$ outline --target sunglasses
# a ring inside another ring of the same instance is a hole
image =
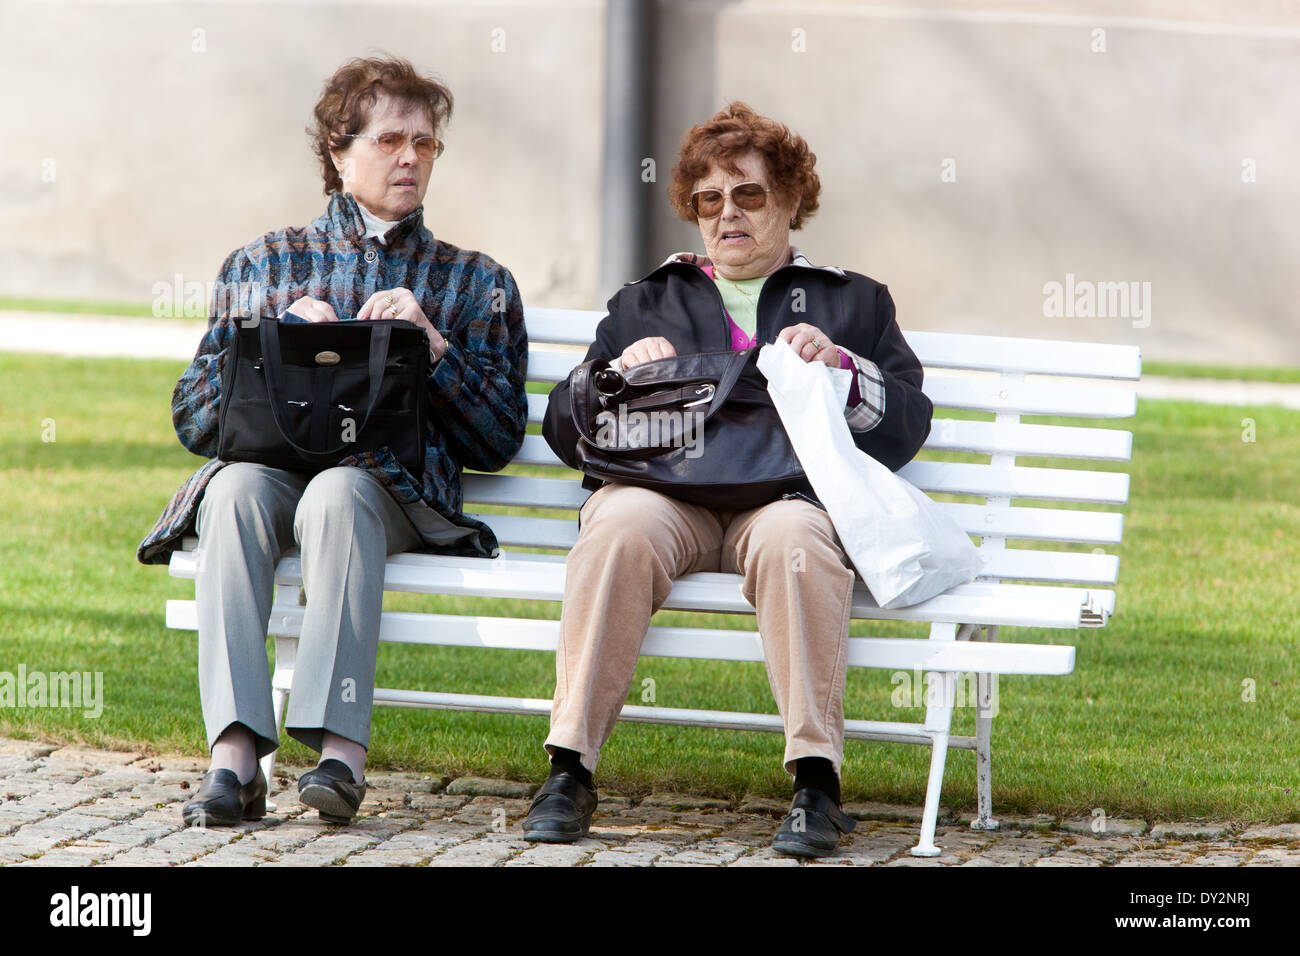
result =
[[[730,195],[734,204],[740,209],[752,211],[765,207],[768,193],[772,190],[752,181],[737,184],[725,192],[715,188],[701,189],[691,194],[690,205],[696,216],[701,219],[713,219],[723,212],[726,194]]]
[[[364,138],[372,140],[382,152],[392,155],[403,152],[409,140],[412,142],[417,158],[421,161],[434,161],[444,152],[444,144],[434,137],[425,135],[411,139],[406,133],[391,131],[378,134],[340,134],[348,138]]]

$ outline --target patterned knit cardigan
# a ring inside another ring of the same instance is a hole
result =
[[[489,526],[462,515],[461,468],[498,471],[517,454],[525,434],[527,342],[520,296],[510,272],[487,256],[439,241],[423,226],[422,209],[416,209],[386,232],[383,242],[369,238],[353,195],[333,193],[326,213],[304,228],[285,228],[256,239],[228,256],[215,285],[208,329],[192,362],[176,384],[172,400],[173,419],[180,442],[192,452],[212,459],[183,484],[138,549],[137,558],[145,564],[166,563],[184,535],[192,533],[199,503],[210,478],[227,463],[216,460],[222,360],[241,320],[254,312],[271,319],[304,295],[330,303],[341,320],[352,318],[376,291],[402,287],[412,291],[425,315],[449,343],[444,356],[432,366],[427,382],[430,409],[423,475],[410,475],[387,450],[354,455],[340,463],[364,468],[380,481],[419,531],[428,550],[454,554],[495,557],[498,543]]]

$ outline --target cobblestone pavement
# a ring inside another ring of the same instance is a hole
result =
[[[349,827],[328,826],[295,799],[298,768],[278,768],[270,799],[279,806],[261,821],[207,830],[183,827],[179,810],[200,783],[205,761],[65,747],[0,738],[0,866],[327,866],[1300,866],[1300,823],[1264,826],[1108,819],[1101,833],[1093,829],[1100,820],[1002,817],[998,831],[971,831],[968,815],[943,814],[936,841],[944,850],[939,858],[914,858],[907,852],[917,839],[921,808],[861,803],[844,807],[860,824],[835,856],[806,863],[774,854],[768,845],[789,803],[750,797],[738,803],[681,794],[653,794],[637,801],[602,791],[590,838],[568,845],[531,844],[522,839],[521,824],[534,784],[466,777],[451,779],[409,773],[374,775],[359,817]]]

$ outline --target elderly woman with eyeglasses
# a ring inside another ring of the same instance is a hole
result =
[[[324,86],[311,132],[323,172],[328,209],[306,227],[272,231],[229,254],[218,279],[208,331],[173,393],[175,431],[187,449],[212,459],[182,487],[138,551],[142,563],[164,563],[185,534],[198,533],[199,685],[212,768],[182,812],[185,824],[230,825],[264,815],[267,782],[257,762],[279,746],[265,647],[275,567],[287,549],[300,549],[306,602],[285,726],[288,734],[321,754],[319,766],[299,779],[299,799],[331,823],[349,823],[363,799],[386,554],[412,549],[491,556],[498,550],[490,528],[461,514],[461,469],[499,470],[517,453],[525,433],[527,347],[520,296],[510,272],[490,258],[435,238],[423,222],[422,204],[441,145],[438,135],[453,110],[451,92],[401,59],[349,60]],[[429,411],[422,473],[409,473],[388,449],[355,455],[317,474],[216,460],[222,365],[240,321],[277,318],[294,323],[403,319],[425,330],[432,362],[426,385]]]
[[[826,512],[811,499],[811,488],[803,483],[762,507],[720,512],[630,485],[605,484],[581,508],[580,535],[568,558],[548,752],[551,770],[524,823],[524,836],[532,841],[569,842],[587,835],[597,800],[592,773],[626,698],[650,617],[664,602],[677,575],[703,571],[740,572],[746,599],[755,606],[770,684],[786,729],[785,768],[794,776],[792,809],[773,840],[776,851],[801,857],[831,854],[854,823],[841,811],[839,778],[843,752],[843,704],[853,572]],[[813,155],[803,138],[739,102],[687,132],[668,195],[682,218],[697,223],[707,256],[679,253],[613,297],[585,360],[607,358],[625,367],[674,355],[744,348],[781,338],[805,360],[855,371],[844,415],[859,447],[896,471],[916,454],[928,435],[933,407],[922,391],[922,368],[900,333],[888,288],[864,275],[813,263],[790,243],[790,235],[817,210],[820,188]],[[543,432],[557,455],[575,468],[578,433],[570,416],[567,383],[551,391]]]

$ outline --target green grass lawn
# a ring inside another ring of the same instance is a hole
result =
[[[41,312],[51,312],[63,314],[84,314],[129,317],[154,317],[153,303],[147,302],[94,301],[76,299],[55,299],[40,297],[18,296],[0,296],[0,310],[7,310]],[[203,313],[199,318],[206,317],[205,310],[199,310]]]
[[[1103,631],[1066,632],[1004,629],[1002,639],[1076,644],[1076,673],[1065,678],[1003,678],[995,727],[994,792],[998,812],[1079,814],[1100,806],[1110,816],[1300,821],[1300,771],[1294,727],[1300,681],[1300,646],[1294,626],[1300,528],[1295,462],[1300,459],[1300,412],[1143,401],[1136,420],[1115,424],[1135,430],[1132,497],[1126,515],[1117,615]],[[0,708],[0,734],[112,747],[205,753],[196,686],[196,636],[164,628],[164,600],[192,597],[192,584],[135,563],[135,548],[175,489],[200,462],[177,444],[169,420],[169,393],[184,363],[67,359],[0,354],[0,671],[102,671],[106,706],[97,720],[63,709]],[[636,793],[666,788],[736,797],[746,792],[787,795],[780,735],[621,725],[604,752],[599,779],[604,788]],[[541,779],[545,719],[377,708],[370,767]],[[380,649],[378,682],[382,685],[549,698],[555,677],[552,654],[390,646]],[[762,666],[646,659],[640,663],[631,699],[639,701],[642,678],[654,678],[657,704],[775,712]],[[929,748],[849,741],[844,778],[846,798],[919,803],[924,794]],[[923,709],[893,707],[889,672],[856,670],[849,678],[845,712],[859,718],[920,720]],[[390,608],[558,617],[558,604],[391,596]],[[951,753],[943,800],[958,809],[974,806],[974,755]],[[916,626],[856,622],[854,634],[923,634]],[[664,614],[661,623],[718,623],[716,616]],[[309,753],[289,741],[281,757],[305,764]],[[973,714],[962,709],[955,732],[973,733]],[[1255,442],[1242,441],[1245,418],[1254,421]],[[724,623],[752,627],[752,618],[736,617]]]
[[[1187,363],[1143,361],[1143,376],[1156,376],[1268,382],[1275,383],[1300,383],[1300,367],[1234,366],[1215,366]]]

